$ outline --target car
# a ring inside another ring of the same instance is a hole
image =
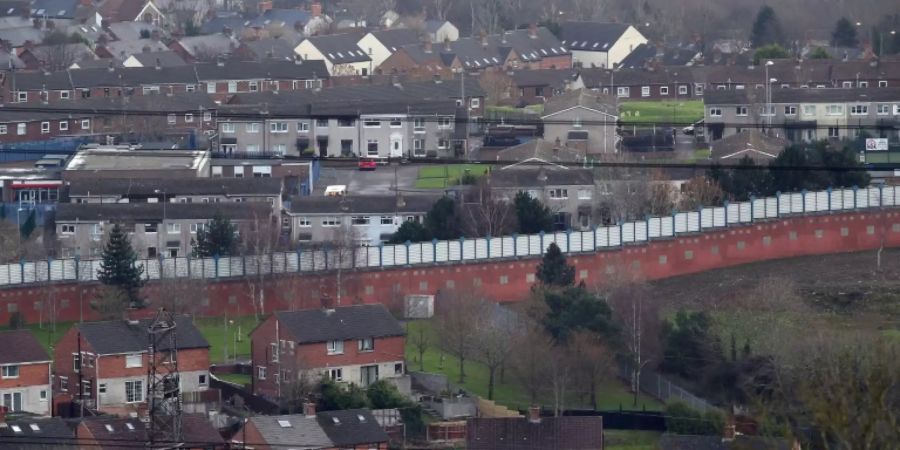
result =
[[[375,160],[371,159],[360,159],[358,163],[358,169],[361,171],[372,170],[376,170],[377,164]]]

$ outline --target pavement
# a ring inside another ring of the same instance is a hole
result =
[[[313,195],[323,195],[325,188],[329,185],[346,185],[348,193],[352,195],[390,195],[396,193],[395,182],[401,191],[414,190],[415,183],[420,165],[396,165],[379,166],[373,171],[360,171],[356,168],[342,167],[332,168],[326,167],[321,169],[320,177]]]

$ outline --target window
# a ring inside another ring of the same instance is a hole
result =
[[[185,91],[189,93],[194,92],[195,92],[196,86],[193,84],[186,84],[185,87]]]
[[[49,133],[50,129],[50,122],[48,122],[44,121],[46,122],[41,122],[41,133],[44,134]]]
[[[747,116],[748,114],[748,108],[745,106],[740,106],[736,107],[736,115],[739,116]]]
[[[184,122],[187,123],[192,123],[194,118],[193,119],[193,114],[187,113],[189,114],[185,114],[184,118]]]
[[[831,104],[833,105],[827,105],[826,108],[826,115],[834,116],[835,115],[842,115],[843,113],[843,105],[837,105]]]
[[[160,90],[159,86],[144,86],[143,85],[142,90],[143,95],[159,94]]]
[[[688,95],[688,86],[686,85],[679,85],[678,88],[678,94],[681,95]]]
[[[168,114],[167,119],[168,124],[175,124],[176,122],[176,118],[175,114]]]
[[[797,107],[795,106],[785,106],[784,109],[784,114],[787,116],[792,116],[797,114]]]
[[[167,223],[166,225],[167,233],[180,233],[181,231],[180,224],[178,223]]]
[[[445,138],[440,138],[438,139],[437,148],[440,149],[445,149],[449,147],[449,140]]]
[[[267,371],[266,367],[262,366],[258,366],[257,377],[260,380],[266,380]]]
[[[228,84],[228,92],[231,93],[236,93],[237,91],[237,82],[235,81],[229,81]]]
[[[126,403],[133,403],[142,402],[144,398],[143,384],[143,380],[133,380],[125,382],[125,391]]]
[[[394,371],[395,375],[402,375],[403,373],[403,363],[395,363],[394,367]]]
[[[378,141],[373,139],[369,139],[368,141],[367,139],[367,156],[378,156],[379,153],[378,148]]]
[[[270,125],[270,131],[273,133],[286,133],[288,130],[288,123],[286,122],[272,122]]]
[[[210,82],[206,84],[206,90],[208,94],[215,94],[216,92],[216,83],[212,82]]]
[[[394,221],[392,216],[381,216],[380,220],[380,224],[383,225],[393,225]]]
[[[419,156],[417,157],[425,156],[426,152],[425,151],[425,139],[413,139],[413,152],[414,156]]]
[[[838,138],[840,137],[839,132],[839,128],[837,127],[828,127],[828,137],[831,138]]]
[[[203,117],[203,121],[206,122],[210,122],[212,118],[212,113],[210,112],[204,112]]]
[[[78,372],[80,372],[82,366],[80,353],[79,355],[78,353],[73,353],[73,371],[77,373]]]
[[[68,388],[68,377],[62,376],[59,377],[59,382],[60,390],[63,392],[67,392]]]
[[[660,89],[660,95],[668,95],[669,93],[669,87],[665,86],[661,86]]]
[[[355,119],[349,118],[339,118],[338,121],[338,126],[341,127],[348,128],[355,127],[356,122]]]
[[[414,118],[413,126],[414,132],[424,132],[425,130],[425,119],[420,117],[415,117],[417,118]]]
[[[18,93],[17,91],[17,96],[18,102],[27,102],[28,93],[23,91],[19,91]]]
[[[64,224],[60,226],[60,232],[63,234],[73,234],[75,231],[75,225],[73,224]]]
[[[317,119],[316,122],[316,127],[319,128],[328,128],[329,125],[328,120],[329,119]]]
[[[617,87],[617,96],[620,97],[629,97],[630,95],[630,88],[628,87]]]
[[[279,362],[280,357],[278,343],[274,342],[270,344],[271,350],[270,356],[271,362],[275,363]]]
[[[7,134],[7,126],[6,124],[2,124],[1,126],[0,124],[0,135],[3,135]]]
[[[306,89],[317,89],[322,87],[322,80],[320,79],[315,79],[311,80],[305,80],[304,84]]]
[[[326,345],[327,345],[327,354],[329,355],[344,354],[344,342],[339,340],[335,340],[333,341],[328,341]]]
[[[274,144],[273,147],[273,152],[275,155],[282,156],[285,154],[286,150],[286,144]]]
[[[843,82],[842,83],[842,87],[845,88],[852,88],[853,82],[851,81],[845,81]]]
[[[259,151],[259,145],[257,144],[248,144],[246,147],[246,152],[251,153],[255,153]]]
[[[443,129],[449,129],[451,128],[452,118],[450,117],[439,117],[437,123],[438,121],[438,128]]]
[[[894,115],[900,115],[900,104],[896,104],[894,107]]]
[[[343,379],[342,374],[342,370],[341,368],[338,368],[334,369],[330,369],[329,372],[329,376],[332,381],[342,381]]]
[[[245,131],[248,133],[259,133],[260,125],[259,123],[248,123],[246,124],[245,125]]]
[[[147,233],[155,233],[157,232],[158,224],[154,223],[148,223],[144,224],[144,232]]]
[[[297,222],[299,227],[311,227],[311,221],[309,217],[298,217]]]
[[[480,98],[471,98],[470,101],[470,108],[472,109],[476,109],[480,107]]]
[[[589,200],[592,198],[592,194],[591,190],[585,189],[579,189],[578,192],[578,199],[581,200]]]
[[[40,401],[44,402],[48,400],[48,394],[47,390],[41,390],[39,393],[39,397]]]
[[[208,378],[206,374],[199,374],[198,377],[198,385],[202,386],[206,386],[208,383]]]
[[[390,128],[401,128],[402,126],[402,122],[399,118],[395,118],[390,120],[389,125]]]
[[[65,99],[70,99],[70,91],[60,91],[59,94],[59,98],[62,99],[67,100]]]
[[[133,368],[142,367],[142,354],[127,354],[126,357],[126,368]]]
[[[69,127],[69,122],[67,121],[60,121],[58,124],[59,130],[62,131],[68,131]]]
[[[370,222],[370,217],[366,216],[352,216],[351,219],[351,224],[357,226],[368,225]]]
[[[98,393],[101,394],[106,394],[107,390],[107,384],[105,383],[102,383],[98,384]]]
[[[235,132],[235,127],[234,123],[226,122],[222,124],[222,132],[230,134]]]
[[[19,378],[19,365],[9,365],[4,367],[3,365],[1,374],[3,379],[12,378]]]
[[[566,199],[568,198],[568,194],[567,189],[561,188],[558,188],[554,189],[550,189],[549,193],[549,197],[552,199]]]
[[[702,84],[696,84],[695,87],[695,95],[698,96],[702,96],[704,91],[704,85]]]
[[[297,131],[301,133],[308,133],[309,131],[309,122],[298,122],[297,125]]]
[[[867,88],[868,86],[868,81],[860,81],[858,87],[861,88]]]
[[[816,114],[816,105],[803,105],[803,115],[810,116],[811,116]]]
[[[878,104],[877,107],[877,115],[889,115],[890,113],[890,105],[888,104]]]
[[[709,108],[709,116],[712,117],[721,117],[722,115],[722,109],[720,108]]]
[[[370,337],[370,338],[359,339],[358,343],[359,351],[364,352],[374,351],[374,339]]]
[[[342,221],[340,217],[334,216],[327,216],[322,218],[322,226],[329,227],[331,227],[340,226]]]
[[[258,82],[256,81],[253,81],[249,82],[249,91],[252,92],[257,92],[259,89]]]
[[[774,116],[775,114],[775,107],[773,106],[764,106],[760,107],[760,115],[763,116]]]
[[[852,105],[850,109],[850,114],[853,115],[867,115],[868,113],[868,105]]]
[[[363,124],[364,128],[377,128],[381,126],[381,122],[377,120],[365,120]]]

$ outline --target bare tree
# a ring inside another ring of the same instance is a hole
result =
[[[97,290],[95,296],[90,302],[90,306],[98,313],[102,320],[111,320],[122,319],[129,303],[128,295],[122,289],[111,286],[104,286]]]
[[[207,283],[205,279],[199,278],[180,277],[173,274],[170,276],[161,278],[159,285],[157,301],[150,300],[152,304],[160,306],[176,314],[197,314],[199,306],[206,302],[208,298]]]
[[[510,98],[512,89],[515,87],[511,77],[504,72],[496,71],[485,71],[478,79],[480,85],[487,95],[486,99],[487,105],[499,105],[502,101]]]
[[[409,336],[410,341],[418,356],[419,368],[420,371],[424,371],[424,355],[431,342],[430,338],[426,331],[425,327],[419,326],[416,331]]]
[[[614,359],[612,350],[593,333],[579,332],[573,336],[571,343],[571,350],[575,356],[572,360],[576,365],[581,383],[587,385],[589,390],[589,401],[594,410],[598,409],[597,388],[598,384],[609,376],[613,370]]]
[[[485,305],[481,316],[477,318],[473,351],[473,358],[485,365],[488,370],[488,399],[493,400],[498,370],[505,364],[516,344],[519,327],[514,313],[505,310],[498,306]]]
[[[442,21],[447,19],[449,13],[454,6],[456,0],[426,0],[424,4],[427,11],[430,11],[434,18]]]
[[[481,178],[473,190],[467,193],[463,201],[458,205],[462,218],[464,233],[471,236],[497,236],[514,232],[515,222],[515,212],[510,202],[500,198],[499,194],[493,191],[485,176]]]
[[[537,404],[541,394],[545,389],[549,370],[549,355],[555,351],[552,338],[546,335],[542,326],[537,322],[530,320],[522,325],[516,350],[510,357],[510,365],[514,377],[527,393],[531,404]]]
[[[645,284],[633,279],[614,280],[608,298],[613,314],[623,331],[623,342],[629,361],[629,366],[631,375],[630,386],[634,396],[633,406],[637,405],[641,373],[644,367],[658,357],[659,347],[659,334],[660,328],[658,312],[655,301],[649,300],[650,294]]]
[[[476,340],[477,322],[484,310],[484,301],[482,297],[472,292],[456,291],[450,291],[441,296],[437,302],[437,328],[441,346],[449,353],[455,356],[459,362],[459,383],[465,383],[465,361],[472,356]]]
[[[266,313],[265,296],[266,288],[272,275],[272,253],[278,249],[281,240],[279,225],[269,216],[262,216],[254,219],[240,228],[242,237],[241,241],[243,253],[244,277],[257,322]]]
[[[678,209],[682,211],[695,211],[700,208],[708,206],[714,206],[721,205],[726,198],[726,194],[721,188],[718,182],[705,176],[695,176],[683,184],[678,205]]]

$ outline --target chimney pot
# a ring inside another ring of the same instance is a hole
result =
[[[537,24],[532,22],[529,26],[529,34],[530,38],[535,39],[537,38]]]
[[[534,405],[529,407],[529,422],[534,423],[540,423],[541,419],[540,418],[541,410],[540,406]]]
[[[322,5],[320,1],[316,0],[311,4],[310,9],[311,14],[313,17],[317,17],[321,16],[322,12]]]
[[[316,416],[316,404],[311,402],[305,402],[303,405],[304,416],[307,418],[311,418]]]

